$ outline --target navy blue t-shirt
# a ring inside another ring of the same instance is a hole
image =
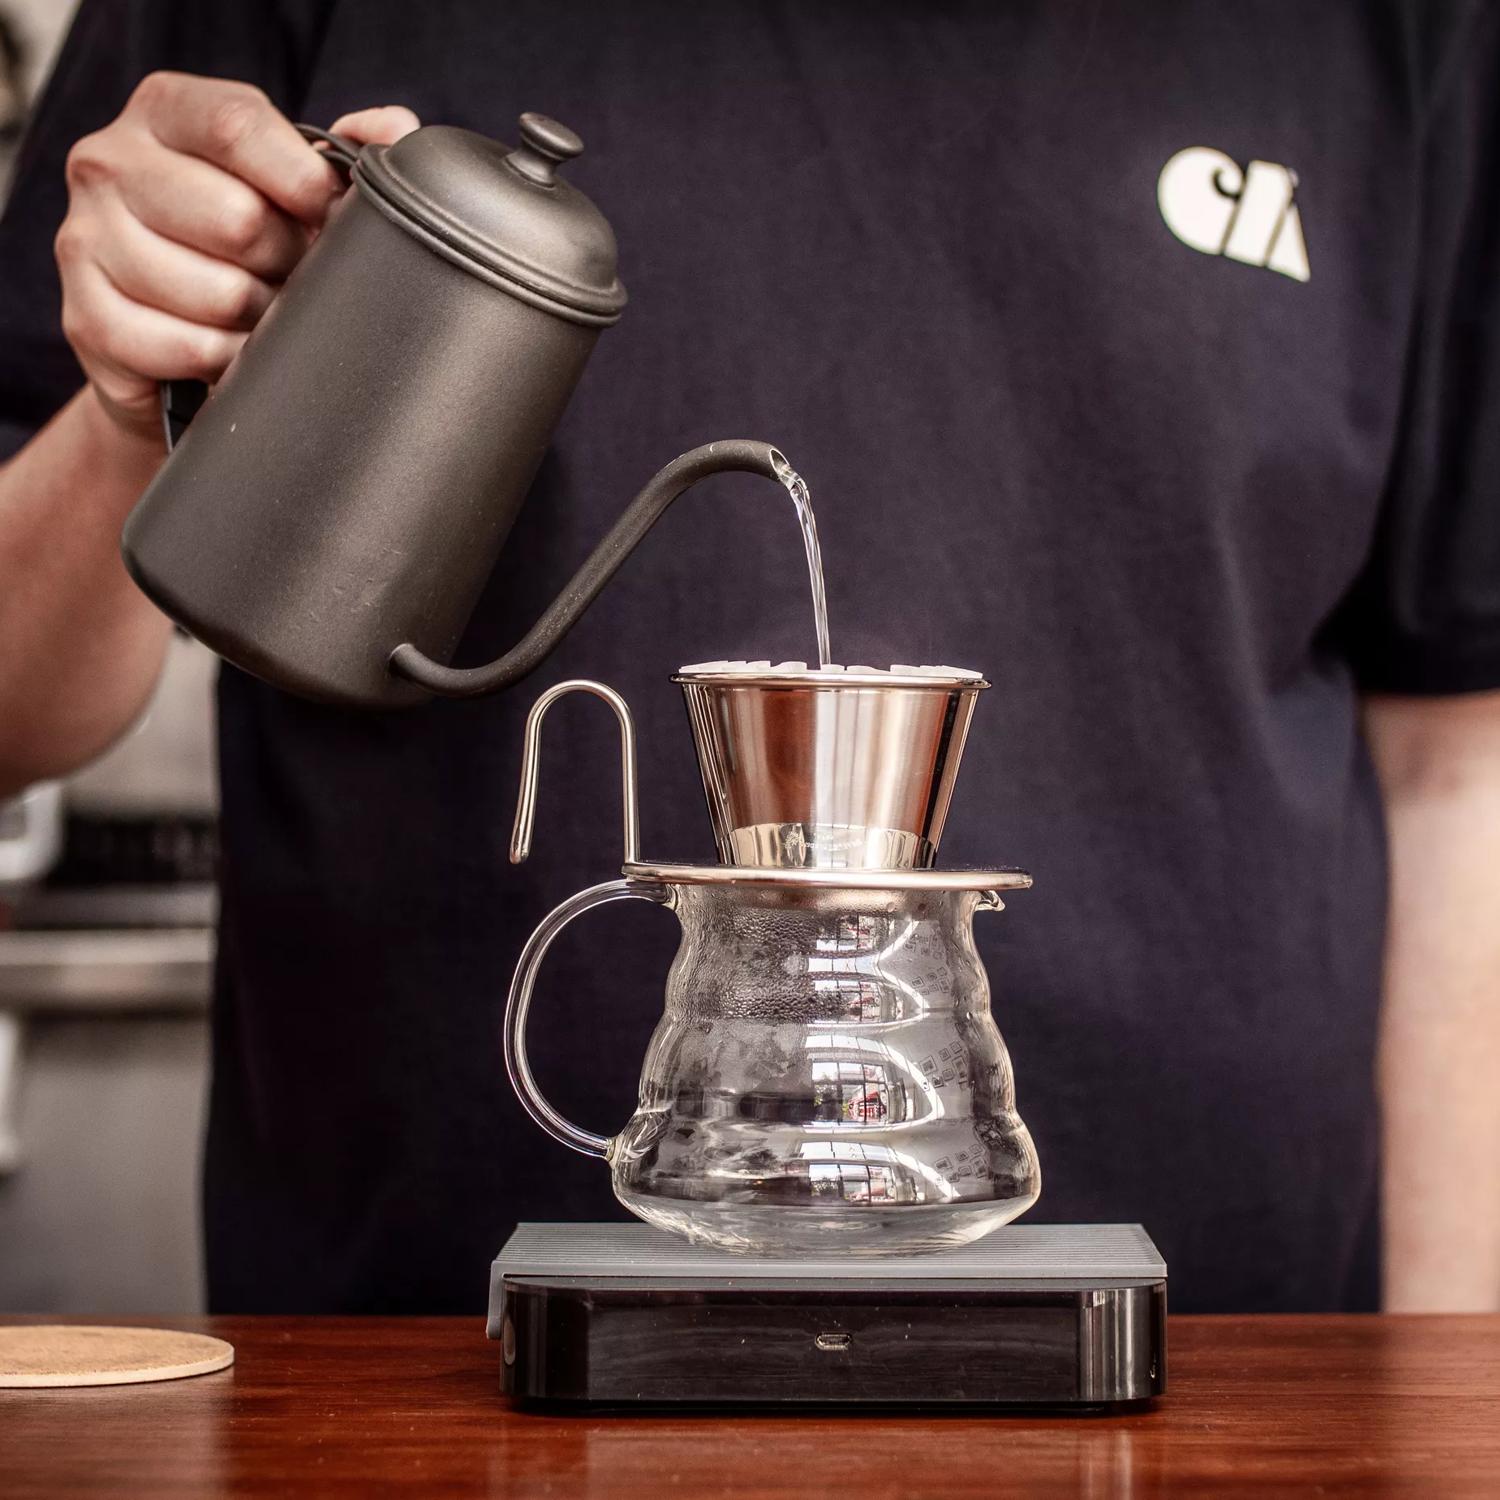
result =
[[[64,210],[63,155],[75,137],[110,120],[144,72],[165,66],[258,81],[290,115],[318,123],[378,102],[509,139],[524,108],[561,118],[588,142],[569,173],[614,222],[631,305],[600,343],[458,659],[482,661],[516,641],[642,481],[676,452],[727,435],[772,440],[810,480],[824,541],[837,658],[971,665],[996,683],[980,705],[943,852],[947,863],[1021,863],[1038,883],[978,933],[1045,1180],[1036,1220],[1142,1220],[1165,1250],[1178,1309],[1365,1308],[1376,1298],[1377,1110],[1373,1079],[1386,887],[1380,802],[1358,722],[1361,692],[1443,693],[1500,687],[1497,16],[1491,3],[812,4],[397,3],[393,0],[86,0],[27,147],[0,243],[0,420],[12,449],[76,388],[81,376],[60,335],[50,241]],[[483,1304],[487,1263],[517,1219],[617,1217],[603,1167],[554,1145],[522,1115],[501,1070],[498,1018],[523,938],[550,906],[618,865],[614,727],[596,703],[563,705],[546,737],[536,857],[520,870],[506,863],[524,711],[541,687],[568,674],[601,677],[626,693],[641,721],[644,849],[655,858],[713,857],[673,668],[702,658],[806,656],[812,648],[805,576],[790,506],[761,480],[721,478],[676,507],[534,681],[491,700],[365,715],[294,701],[228,669],[222,675],[223,917],[205,1195],[211,1300],[219,1310],[460,1310]],[[670,915],[631,903],[590,917],[557,945],[533,1018],[539,1073],[566,1113],[603,1132],[624,1123],[676,936]]]

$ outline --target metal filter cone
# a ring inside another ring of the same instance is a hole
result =
[[[720,859],[734,866],[852,869],[913,869],[934,865],[977,694],[989,684],[977,677],[869,672],[766,673],[684,670],[672,679],[683,687]]]

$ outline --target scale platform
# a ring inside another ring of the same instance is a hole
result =
[[[492,1265],[488,1335],[501,1343],[501,1389],[518,1402],[566,1410],[593,1407],[976,1407],[1093,1410],[1142,1405],[1166,1389],[1166,1266],[1141,1225],[1009,1225],[961,1249],[917,1257],[855,1260],[747,1257],[701,1248],[644,1224],[520,1224]]]

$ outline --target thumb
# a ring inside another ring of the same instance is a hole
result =
[[[334,122],[331,128],[333,134],[345,136],[361,144],[390,144],[419,127],[421,122],[411,110],[403,106],[395,105],[370,108],[346,114]]]

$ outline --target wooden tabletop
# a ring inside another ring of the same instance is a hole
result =
[[[546,1416],[513,1412],[498,1394],[498,1358],[478,1319],[362,1319],[233,1318],[174,1323],[227,1337],[239,1350],[233,1370],[162,1385],[0,1392],[0,1488],[7,1498],[87,1494],[638,1496],[836,1496],[843,1500],[1019,1495],[1131,1496],[1255,1494],[1500,1495],[1500,1317],[1377,1317],[1174,1318],[1170,1332],[1170,1393],[1150,1412],[1118,1417],[662,1416]]]

